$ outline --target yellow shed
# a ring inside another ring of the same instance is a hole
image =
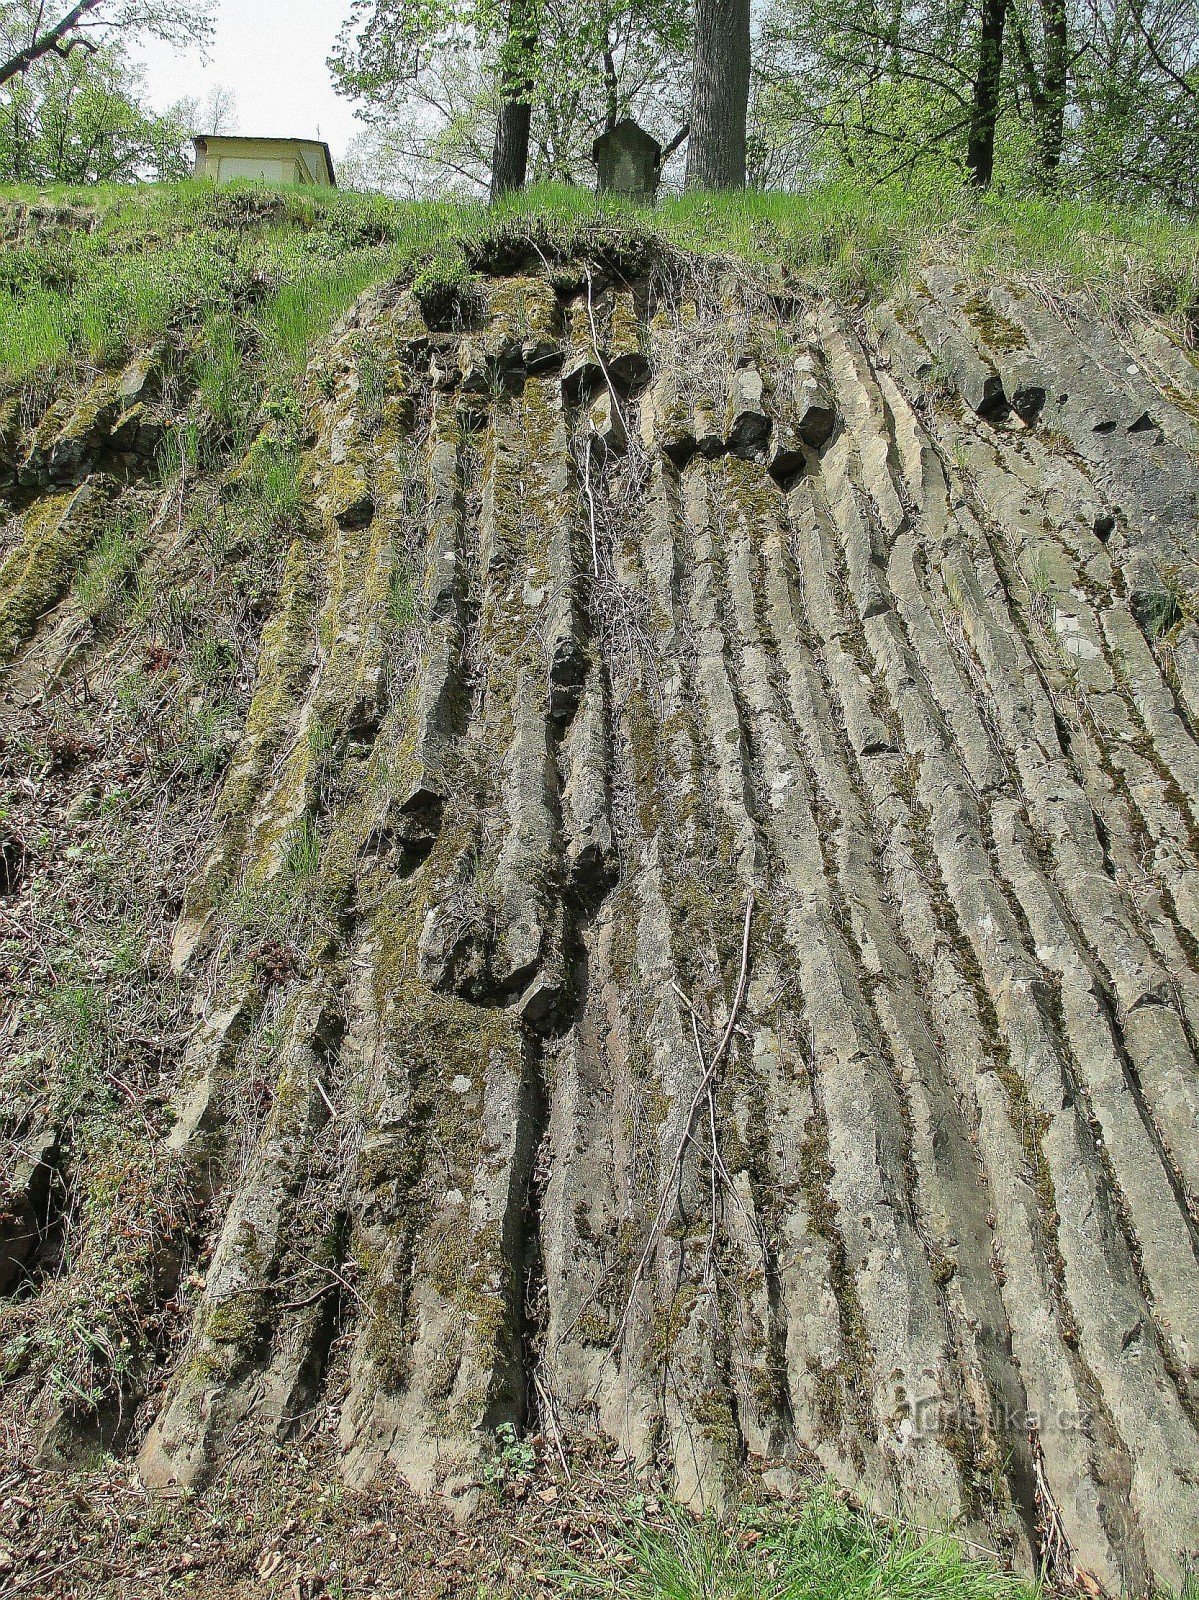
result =
[[[220,135],[195,136],[195,176],[223,183],[238,179],[252,179],[274,183],[309,184],[320,186],[337,186],[329,146],[324,141]]]

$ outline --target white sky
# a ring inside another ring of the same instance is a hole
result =
[[[188,95],[203,101],[217,84],[228,88],[236,99],[237,131],[243,134],[326,139],[337,162],[344,154],[349,141],[360,128],[349,103],[335,94],[325,62],[348,8],[348,0],[219,0],[213,41],[205,59],[198,50],[173,51],[153,41],[142,42],[137,52],[145,64],[148,95],[158,111]]]

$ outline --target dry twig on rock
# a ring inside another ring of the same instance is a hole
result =
[[[685,1118],[682,1132],[670,1166],[670,1175],[655,1212],[644,1249],[634,1272],[625,1306],[613,1342],[613,1352],[621,1344],[627,1325],[636,1291],[669,1211],[672,1194],[677,1202],[683,1160],[697,1111],[705,1096],[711,1096],[714,1077],[729,1048],[747,987],[754,895],[751,888],[745,910],[740,971],[732,1005],[720,1043],[706,1067]],[[713,1237],[711,1247],[714,1251],[715,1211],[715,1192],[717,1164],[728,1179],[716,1149],[714,1097],[710,1105],[713,1147]],[[702,1065],[703,1057],[696,1031],[696,1041]]]

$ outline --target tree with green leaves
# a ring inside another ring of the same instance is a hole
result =
[[[1194,209],[1199,201],[1199,13],[1194,0],[770,0],[763,22],[763,43],[756,72],[752,156],[772,163],[769,178],[785,186],[843,172],[870,184],[894,178],[955,183],[964,177],[978,186],[1074,193],[1106,198],[1155,200]]]
[[[147,107],[140,73],[114,38],[103,44],[91,39],[89,48],[43,52],[0,86],[0,182],[87,184],[93,182],[180,178],[191,170],[190,141],[193,106],[186,102],[159,116]],[[37,27],[38,4],[30,1],[0,6],[0,38],[10,42],[14,36],[32,37]]]
[[[490,186],[492,197],[523,184],[527,175],[534,76],[540,32],[540,0],[374,0],[355,0],[329,62],[337,88],[362,105],[368,119],[377,122],[400,115],[415,102],[435,109],[439,103],[437,78],[446,61],[466,55],[487,62],[495,94]]]
[[[26,74],[39,62],[56,58],[63,61],[78,53],[96,55],[108,47],[127,47],[137,36],[150,36],[178,45],[205,44],[211,32],[211,0],[79,0],[67,9],[52,8],[43,0],[0,0],[0,86]]]
[[[690,188],[794,187],[839,174],[870,185],[894,180],[1143,199],[1199,209],[1199,4],[1184,0],[593,0],[356,0],[332,61],[339,88],[357,101],[373,130],[369,176],[394,188],[401,174],[413,192],[455,184],[501,193],[525,180],[588,181],[592,140],[630,114],[665,143],[690,115],[687,183]]]
[[[628,114],[643,120],[666,141],[686,113],[686,81],[692,33],[690,6],[676,0],[532,0],[356,0],[329,62],[337,88],[357,105],[371,132],[355,151],[355,162],[375,180],[416,193],[450,183],[499,194],[526,178],[580,182],[589,178],[591,145],[598,134]]]
[[[177,180],[191,173],[191,126],[183,106],[158,116],[144,105],[138,75],[110,51],[89,58],[75,57],[51,70],[26,74],[0,100],[0,182],[83,184],[90,183]]]

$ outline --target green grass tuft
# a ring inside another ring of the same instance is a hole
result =
[[[104,529],[75,577],[73,587],[75,597],[85,616],[95,624],[115,614],[134,578],[146,546],[145,519],[126,512],[112,520]]]
[[[709,1517],[699,1519],[668,1505],[658,1526],[630,1523],[615,1561],[602,1571],[580,1568],[563,1576],[569,1594],[625,1600],[1037,1600],[1043,1589],[971,1556],[961,1542],[949,1534],[929,1536],[905,1525],[871,1518],[848,1507],[832,1488],[821,1488],[799,1509],[749,1508],[734,1525]]]

